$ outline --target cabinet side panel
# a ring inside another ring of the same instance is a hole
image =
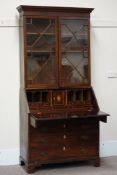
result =
[[[22,158],[26,161],[27,161],[28,155],[28,117],[29,111],[27,101],[26,95],[24,90],[21,88],[20,91],[20,154],[21,158]]]
[[[25,82],[24,78],[25,74],[24,72],[25,68],[24,65],[25,67],[24,62],[25,58],[24,57],[24,27],[23,22],[24,20],[22,15],[20,18],[20,26],[19,33],[20,37],[19,35],[20,41],[20,87],[23,88],[24,88],[25,84],[24,82]]]

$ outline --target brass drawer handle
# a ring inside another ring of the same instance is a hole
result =
[[[49,142],[45,139],[40,140],[41,143],[45,145],[49,144],[47,143]]]
[[[81,139],[84,140],[88,140],[88,136],[83,135],[82,137],[81,135]]]
[[[43,127],[39,129],[41,130],[40,131],[44,132],[48,131],[48,128],[47,127]]]
[[[71,118],[79,118],[79,116],[77,115],[72,115]]]
[[[81,142],[80,146],[83,147],[84,147],[86,143],[85,142]]]
[[[40,152],[40,155],[43,156],[48,156],[48,152],[42,151],[44,152]]]
[[[81,147],[80,152],[85,153],[86,151],[86,149],[82,148]]]
[[[80,151],[82,154],[88,154],[88,150],[84,148],[81,148]]]
[[[66,128],[66,124],[63,124],[63,128]]]
[[[37,114],[41,115],[42,113],[41,112],[37,112]]]

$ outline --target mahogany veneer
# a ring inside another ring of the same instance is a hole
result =
[[[51,7],[27,6],[22,5],[17,8],[20,14],[20,44],[21,52],[20,67],[21,71],[20,106],[20,164],[23,165],[28,173],[34,172],[35,168],[45,164],[87,160],[94,164],[94,166],[100,166],[99,153],[99,121],[107,122],[107,114],[100,111],[95,95],[91,86],[90,65],[90,14],[93,9],[89,8]]]

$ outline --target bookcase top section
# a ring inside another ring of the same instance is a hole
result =
[[[48,12],[56,12],[71,13],[86,13],[90,14],[94,9],[95,8],[89,8],[75,7],[63,7],[49,6],[31,6],[25,5],[21,5],[17,7],[17,11],[18,9],[19,13],[28,12],[34,11],[41,12],[45,11]]]

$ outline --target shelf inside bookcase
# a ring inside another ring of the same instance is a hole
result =
[[[26,35],[38,35],[36,36],[45,35],[55,35],[55,33],[46,33],[40,32],[42,33],[38,32],[32,32],[34,31],[30,32],[27,32]]]
[[[49,53],[51,52],[55,53],[55,51],[53,50],[49,50],[43,49],[45,50],[35,49],[30,49],[32,50],[27,50],[27,53]]]

